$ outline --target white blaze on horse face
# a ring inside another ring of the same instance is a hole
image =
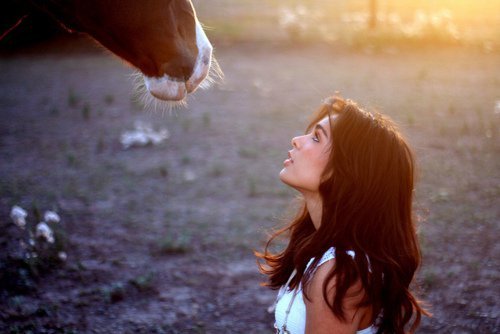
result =
[[[206,35],[199,21],[196,18],[196,41],[198,49],[198,53],[191,77],[185,82],[174,79],[165,74],[161,78],[144,76],[145,85],[149,92],[154,96],[162,100],[178,101],[184,99],[188,93],[194,92],[197,88],[207,76],[210,69],[212,53],[213,48]]]
[[[193,72],[191,76],[187,82],[186,81],[186,86],[188,93],[194,92],[201,83],[207,76],[210,70],[211,60],[213,48],[206,35],[199,21],[196,19],[196,40],[198,49],[198,53]]]

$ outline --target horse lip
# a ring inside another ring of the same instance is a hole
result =
[[[187,90],[184,81],[175,79],[167,76],[159,77],[161,78],[144,76],[144,80],[146,87],[150,94],[157,98],[161,100],[174,101],[179,101],[184,99],[187,94]]]
[[[194,92],[207,77],[209,73],[211,64],[212,54],[213,49],[211,45],[208,45],[199,50],[199,53],[195,63],[191,77],[186,81],[186,87],[189,93]]]
[[[195,74],[193,74],[193,76],[185,83],[186,87],[188,93],[191,93],[195,91],[200,85],[207,76],[209,71],[208,67],[206,70],[204,70],[202,74],[196,78],[194,78]]]
[[[184,99],[186,95],[184,92],[184,94],[179,92],[178,94],[174,95],[170,95],[164,94],[161,92],[150,91],[150,94],[157,98],[161,100],[170,101],[180,101]]]

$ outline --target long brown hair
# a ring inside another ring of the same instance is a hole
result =
[[[358,281],[362,283],[364,295],[358,307],[370,305],[374,311],[372,320],[378,324],[378,333],[404,333],[406,326],[411,324],[409,331],[413,333],[419,325],[422,314],[428,315],[408,288],[420,263],[421,258],[412,211],[414,179],[414,160],[413,153],[393,122],[384,115],[367,113],[351,100],[345,100],[339,97],[330,97],[319,109],[307,129],[307,133],[324,117],[338,115],[334,120],[330,117],[331,137],[331,149],[329,159],[323,174],[319,189],[323,205],[321,226],[316,231],[304,202],[296,217],[286,226],[271,236],[263,253],[256,252],[257,257],[264,260],[266,264],[259,263],[260,271],[268,275],[268,287],[279,288],[287,281],[293,270],[297,268],[297,274],[291,282],[289,287],[294,288],[301,282],[305,287],[312,277],[314,269],[323,254],[333,245],[336,249],[335,265],[323,285],[323,297],[334,315],[345,321],[342,305],[347,290]],[[288,245],[282,252],[274,253],[270,251],[270,245],[277,237],[288,233],[290,237]],[[333,297],[328,295],[327,286],[332,279],[336,280],[336,292]],[[310,267],[305,271],[307,263],[311,257],[315,259]],[[347,254],[350,249],[357,255],[353,258]]]

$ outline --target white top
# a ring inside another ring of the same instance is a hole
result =
[[[302,290],[302,286],[300,283],[296,290],[289,290],[287,284],[279,289],[275,311],[275,328],[280,329],[281,330],[285,321],[287,308],[291,308],[286,322],[286,328],[290,334],[305,334],[306,310],[305,303],[304,303]],[[318,263],[316,268],[328,261],[335,258],[335,248],[331,246],[323,255]],[[377,332],[377,328],[373,325],[355,333],[360,334],[374,334]],[[313,257],[307,264],[306,269],[310,266],[314,259]],[[348,254],[354,257],[354,251],[348,251]],[[291,306],[290,303],[295,293],[296,294],[295,298]]]

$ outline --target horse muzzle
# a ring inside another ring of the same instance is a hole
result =
[[[183,80],[171,77],[165,74],[161,77],[152,77],[144,76],[145,85],[150,94],[159,99],[170,101],[179,101],[185,99],[188,93],[194,92],[207,77],[210,71],[210,67],[212,62],[212,54],[213,48],[200,24],[196,19],[196,41],[198,50],[198,54],[194,66],[191,76],[187,80]]]

